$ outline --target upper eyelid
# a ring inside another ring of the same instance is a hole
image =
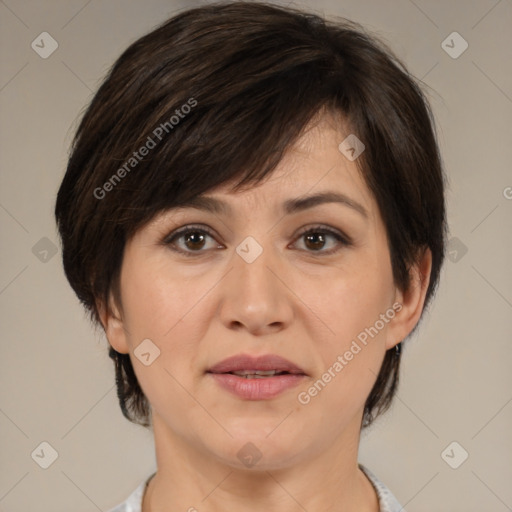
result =
[[[165,235],[163,241],[165,242],[169,242],[173,239],[177,237],[187,233],[187,232],[196,230],[197,231],[202,231],[211,236],[214,237],[215,233],[209,228],[205,226],[201,225],[190,225],[186,225],[181,227],[173,230],[169,233]]]

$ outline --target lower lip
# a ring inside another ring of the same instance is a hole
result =
[[[269,377],[249,379],[232,374],[226,373],[222,374],[210,373],[216,382],[223,388],[243,399],[250,400],[263,400],[273,398],[285,391],[299,384],[306,375],[300,374],[285,374]]]

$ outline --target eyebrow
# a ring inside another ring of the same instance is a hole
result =
[[[313,195],[291,199],[284,201],[282,208],[285,214],[293,214],[323,204],[332,203],[336,203],[344,205],[361,214],[367,221],[370,217],[366,208],[345,194],[336,192],[324,191]],[[216,214],[222,214],[229,215],[233,213],[231,206],[227,203],[217,198],[203,195],[199,195],[186,201],[177,206],[177,208],[194,208]]]

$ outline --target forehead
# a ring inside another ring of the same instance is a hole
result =
[[[233,194],[232,183],[227,183],[210,191],[203,195],[216,197],[228,203],[239,201],[257,206],[262,203],[268,206],[281,205],[291,198],[298,198],[328,191],[340,193],[363,207],[370,217],[374,215],[376,206],[373,198],[355,161],[351,161],[340,151],[339,146],[351,133],[347,123],[331,114],[323,113],[314,118],[307,126],[303,133],[285,153],[282,159],[274,170],[261,184],[248,186],[243,191]]]

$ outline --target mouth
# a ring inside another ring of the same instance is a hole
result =
[[[226,373],[239,376],[240,377],[248,379],[259,379],[264,378],[273,377],[277,375],[292,375],[292,373],[285,371],[270,370],[266,371],[262,370],[239,370],[241,371],[227,372]]]
[[[294,363],[280,356],[272,354],[253,356],[245,354],[240,354],[225,359],[208,369],[206,373],[221,374],[232,374],[247,378],[264,378],[271,377],[282,374],[301,375],[307,375],[304,370]]]
[[[219,386],[240,398],[247,400],[261,400],[270,399],[297,385],[307,376],[306,372],[297,365],[277,355],[268,355],[256,357],[242,354],[224,360],[210,368],[207,372]]]

